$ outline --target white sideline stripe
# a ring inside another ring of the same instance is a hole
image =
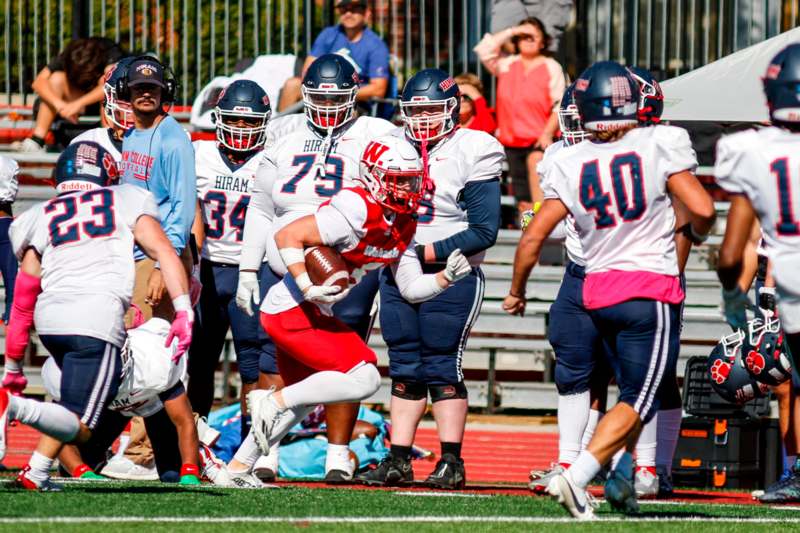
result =
[[[410,522],[415,523],[579,523],[576,519],[569,517],[543,517],[497,516],[476,517],[470,516],[428,516],[345,517],[322,516],[302,517],[257,517],[253,516],[231,517],[188,517],[99,516],[97,517],[40,517],[0,518],[0,524],[19,524],[64,523],[76,524],[102,522],[109,523],[263,523],[308,523],[335,524],[342,523],[357,524]],[[593,521],[613,523],[653,523],[694,522],[743,523],[800,523],[800,518],[742,517],[711,517],[703,516],[681,517],[598,517]]]
[[[450,497],[473,498],[490,498],[495,495],[468,493],[450,493],[444,492],[422,491],[397,491],[392,494],[406,496],[438,497]]]

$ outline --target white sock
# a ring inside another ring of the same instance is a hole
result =
[[[256,443],[251,428],[251,430],[242,442],[240,446],[237,450],[233,458],[237,461],[248,466],[248,471],[249,471],[261,455],[261,451]],[[237,473],[241,473],[241,471],[237,471],[231,470],[231,472]]]
[[[581,450],[585,450],[587,447],[593,436],[602,414],[600,411],[594,409],[590,409],[587,421],[583,435],[581,445]]]
[[[9,395],[9,417],[34,428],[47,435],[65,443],[73,441],[80,429],[80,423],[78,417],[61,405],[41,402],[35,400]]]
[[[289,408],[293,407],[332,403],[360,401],[374,394],[380,386],[380,375],[376,367],[371,364],[362,364],[346,373],[334,371],[323,371],[315,373],[300,382],[286,387],[281,391],[285,405]]]
[[[657,440],[656,457],[656,465],[664,470],[671,475],[672,465],[679,437],[682,418],[682,408],[676,408],[674,409],[662,410],[658,412]]]
[[[327,472],[333,469],[343,470],[350,473],[350,451],[348,445],[341,445],[328,443],[327,449],[325,471]]]
[[[52,467],[54,459],[49,458],[38,452],[34,451],[30,459],[28,464],[30,468],[26,475],[30,480],[35,482],[39,485],[49,479],[49,472]]]
[[[656,461],[657,431],[659,417],[657,413],[648,423],[644,425],[635,448],[636,462],[636,467],[656,467]]]
[[[595,457],[589,452],[584,450],[579,455],[575,462],[569,467],[567,471],[574,483],[581,488],[585,488],[594,478],[600,470],[601,466]]]
[[[559,452],[558,463],[568,465],[573,463],[580,453],[582,445],[582,439],[590,416],[590,394],[588,390],[582,393],[558,396],[558,418],[559,440]]]

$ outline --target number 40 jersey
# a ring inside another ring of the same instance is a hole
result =
[[[140,216],[147,215],[159,220],[158,208],[151,193],[134,185],[124,184],[115,186],[62,194],[48,201],[33,206],[17,218],[11,226],[9,233],[14,252],[20,261],[26,250],[33,247],[41,257],[42,274],[41,279],[42,291],[37,300],[34,319],[39,334],[91,336],[122,347],[125,339],[123,316],[130,304],[134,282],[133,230]]]
[[[216,141],[194,141],[197,183],[197,196],[200,203],[205,232],[205,237],[202,250],[202,257],[213,262],[238,265],[241,251],[245,219],[255,173],[262,158],[262,152],[257,153],[241,165],[232,164],[220,151]]]

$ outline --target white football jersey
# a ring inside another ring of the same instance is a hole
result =
[[[694,171],[697,161],[687,131],[677,127],[658,125],[630,130],[621,140],[605,143],[586,141],[559,150],[551,159],[543,189],[546,198],[559,198],[574,217],[584,255],[587,273],[615,271],[640,271],[673,276],[679,275],[674,242],[675,216],[666,186],[669,176],[685,170]]]
[[[394,126],[386,120],[369,117],[359,117],[333,139],[328,153],[324,175],[321,171],[324,144],[324,136],[308,124],[303,128],[280,139],[265,149],[261,164],[257,171],[247,217],[240,268],[257,270],[263,260],[268,260],[271,268],[281,275],[286,271],[274,241],[274,233],[287,224],[305,215],[313,214],[321,204],[344,188],[358,186],[360,160],[364,150],[371,140],[391,131]]]
[[[15,219],[9,231],[14,252],[20,260],[27,249],[33,247],[41,256],[42,274],[41,279],[42,291],[37,300],[34,317],[36,329],[40,334],[91,336],[121,346],[126,336],[122,317],[130,304],[134,284],[133,229],[140,215],[148,215],[158,220],[159,214],[152,194],[144,189],[130,185],[119,185],[87,191],[63,194],[34,206]]]
[[[260,153],[255,154],[242,165],[234,165],[219,150],[216,141],[194,141],[197,182],[197,196],[200,203],[205,232],[202,253],[203,258],[219,263],[238,264],[240,256],[246,214],[250,198],[250,191],[261,157]]]
[[[428,244],[445,239],[468,228],[467,213],[461,202],[461,193],[467,183],[486,181],[500,178],[505,155],[503,146],[492,136],[484,132],[463,128],[459,128],[450,135],[445,137],[429,150],[429,175],[437,187],[432,202],[423,200],[418,211],[418,226],[415,240],[421,244]],[[477,267],[483,260],[486,252],[481,252],[469,258],[471,264]],[[405,127],[394,129],[393,135],[405,137]]]
[[[98,127],[85,131],[73,139],[70,144],[78,142],[94,142],[98,144],[111,154],[114,159],[118,164],[122,159],[121,151],[122,147],[122,142],[113,138],[113,130],[109,128]]]
[[[718,184],[729,193],[746,195],[760,220],[765,252],[772,262],[772,270],[777,286],[780,316],[785,330],[792,333],[800,330],[800,226],[797,216],[800,212],[800,153],[800,135],[775,127],[769,127],[757,131],[749,130],[723,137],[718,141],[715,174]]]
[[[0,155],[0,201],[12,203],[15,201],[18,192],[19,184],[19,166],[16,161],[5,156]]]
[[[579,235],[575,226],[574,216],[568,215],[563,223],[563,227],[565,240],[564,244],[567,252],[568,259],[580,266],[585,266],[585,261]],[[551,161],[557,152],[566,146],[562,139],[549,145],[544,153],[543,158],[537,165],[537,172],[540,178],[540,187],[545,188],[544,184],[548,178],[548,173]]]

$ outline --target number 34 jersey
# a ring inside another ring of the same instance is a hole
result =
[[[800,135],[778,128],[770,127],[755,131],[749,130],[720,138],[717,145],[717,156],[714,173],[718,184],[730,194],[743,194],[748,198],[760,221],[767,254],[772,262],[774,276],[782,294],[796,297],[800,295],[800,277],[797,272],[800,261],[800,169]]]
[[[563,202],[574,218],[584,255],[587,274],[614,271],[645,272],[677,277],[678,269],[674,242],[675,216],[667,190],[667,181],[670,176],[685,170],[694,171],[698,163],[687,132],[677,127],[657,125],[633,129],[615,142],[598,143],[588,140],[559,150],[550,161],[546,179],[542,186],[546,198],[558,198]]]
[[[232,164],[220,151],[215,141],[194,141],[197,183],[197,197],[200,203],[202,217],[205,230],[205,237],[202,250],[202,257],[216,263],[239,264],[245,219],[255,174],[262,157],[262,153],[257,153],[241,165]]]
[[[20,260],[28,248],[34,248],[41,256],[42,274],[41,278],[42,292],[38,297],[34,316],[36,329],[41,334],[91,336],[122,347],[125,339],[123,316],[130,304],[134,282],[133,229],[141,215],[147,215],[159,220],[158,208],[150,191],[134,186],[124,185],[67,193],[32,207],[14,220],[9,233],[14,252]]]

